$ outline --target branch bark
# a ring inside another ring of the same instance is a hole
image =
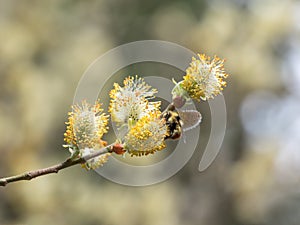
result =
[[[7,177],[1,178],[0,181],[0,186],[5,186],[9,183],[11,183],[23,180],[30,180],[37,177],[53,173],[58,173],[59,171],[64,169],[75,165],[84,163],[88,160],[90,159],[109,152],[109,148],[107,147],[92,153],[84,157],[76,158],[77,159],[68,158],[63,162],[49,167],[31,171],[26,172],[18,175]]]

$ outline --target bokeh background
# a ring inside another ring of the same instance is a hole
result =
[[[203,115],[199,148],[185,167],[173,177],[162,183],[142,188],[122,186],[106,180],[92,171],[88,172],[78,166],[62,171],[56,175],[45,176],[32,181],[15,183],[0,189],[0,225],[68,224],[107,225],[113,224],[132,225],[166,224],[205,225],[297,225],[300,220],[300,152],[300,100],[300,2],[295,0],[210,0],[162,1],[116,0],[84,1],[74,0],[32,1],[0,0],[0,177],[55,164],[68,157],[68,152],[62,148],[65,125],[77,84],[86,69],[97,57],[118,45],[137,40],[158,39],[177,43],[194,51],[211,55],[215,54],[227,59],[226,67],[230,75],[224,95],[226,100],[228,117],[227,131],[221,152],[210,168],[201,174],[197,169],[210,129],[209,107],[203,102],[199,109]],[[128,68],[111,83],[131,74],[162,74],[172,76],[164,66],[147,64],[143,67],[136,65]]]

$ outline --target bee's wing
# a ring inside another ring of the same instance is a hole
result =
[[[187,131],[193,129],[199,125],[202,119],[201,113],[196,110],[180,110],[182,111],[178,111],[178,113],[183,122],[183,127],[182,125],[183,131]]]

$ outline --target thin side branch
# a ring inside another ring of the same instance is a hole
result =
[[[15,182],[23,180],[30,180],[37,177],[53,173],[58,173],[59,171],[64,169],[75,165],[84,163],[88,160],[90,159],[109,152],[108,147],[107,147],[92,153],[83,157],[74,159],[70,158],[67,159],[63,162],[49,167],[31,171],[23,173],[18,175],[2,178],[0,180],[0,186],[5,186],[9,183]]]

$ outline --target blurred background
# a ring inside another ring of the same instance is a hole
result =
[[[142,188],[122,186],[106,180],[92,171],[88,172],[78,166],[62,171],[57,175],[45,176],[32,181],[15,183],[0,189],[0,225],[68,224],[107,225],[113,224],[132,225],[166,224],[205,225],[297,225],[300,220],[300,152],[300,103],[300,2],[295,0],[207,0],[163,1],[115,0],[85,1],[73,0],[33,1],[0,0],[0,177],[6,176],[58,163],[68,157],[68,151],[62,148],[65,125],[77,84],[85,70],[97,57],[118,45],[137,40],[156,39],[174,42],[197,52],[220,56],[227,59],[225,66],[230,74],[227,87],[224,92],[227,108],[227,131],[220,154],[210,167],[203,173],[198,172],[198,164],[210,131],[210,114],[208,105],[202,102],[199,108],[203,116],[199,148],[185,167],[173,177],[162,183]],[[130,66],[111,81],[110,85],[128,75],[138,74],[143,75],[163,74],[169,77],[183,75],[182,71],[155,64]],[[103,101],[109,102],[106,96]]]

